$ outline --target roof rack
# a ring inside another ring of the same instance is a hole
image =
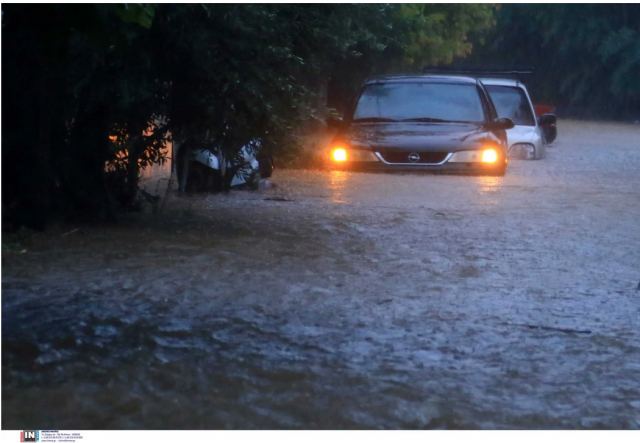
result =
[[[516,77],[528,75],[532,75],[534,72],[534,68],[485,68],[459,67],[425,66],[422,73],[459,75],[465,75],[475,77],[482,77],[496,75],[506,77]]]

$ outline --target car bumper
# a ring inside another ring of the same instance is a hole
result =
[[[328,159],[327,164],[328,169],[335,170],[386,172],[436,173],[459,174],[486,175],[501,175],[505,173],[507,161],[503,153],[495,163],[483,163],[479,161],[456,161],[450,153],[443,161],[436,164],[430,163],[391,163],[383,161],[381,157],[377,155],[371,157],[371,160],[365,161],[348,161],[338,162]]]
[[[348,164],[333,164],[329,165],[329,169],[336,170],[370,172],[401,172],[408,173],[431,173],[479,175],[501,175],[505,173],[506,169],[506,164],[498,165],[489,165],[470,163],[445,163],[441,165],[419,165],[415,166],[397,165],[388,165],[381,163],[359,162],[351,162]]]

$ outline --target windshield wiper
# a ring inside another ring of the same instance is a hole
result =
[[[401,120],[401,121],[406,122],[418,122],[441,123],[458,123],[473,124],[477,124],[477,122],[468,121],[460,120],[450,120],[442,119],[427,117],[421,117],[417,118],[410,118]]]
[[[415,118],[411,118],[403,119],[400,121],[411,122],[452,122],[451,120],[439,119],[440,118],[422,117],[419,117]]]
[[[360,118],[352,120],[355,122],[395,122],[399,120],[383,117],[364,117],[366,118]]]

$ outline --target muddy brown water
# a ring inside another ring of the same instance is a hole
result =
[[[278,170],[273,177],[274,188],[258,193],[236,191],[225,195],[171,196],[162,215],[141,214],[114,226],[64,226],[29,238],[17,247],[3,248],[2,287],[2,425],[4,429],[133,429],[570,428],[640,428],[640,210],[640,126],[561,121],[559,138],[543,161],[513,161],[505,178]]]

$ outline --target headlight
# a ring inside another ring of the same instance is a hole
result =
[[[498,159],[498,152],[493,148],[487,148],[489,149],[485,149],[482,151],[481,162],[484,163],[496,163]]]
[[[509,157],[513,159],[520,159],[529,160],[535,158],[535,150],[534,145],[527,143],[516,143],[511,146],[509,150]]]
[[[465,151],[459,151],[454,153],[449,160],[449,162],[470,163],[475,163],[494,164],[498,162],[501,157],[501,155],[498,149],[493,147],[486,147],[482,149]]]
[[[365,149],[349,149],[342,145],[336,145],[330,149],[330,157],[331,161],[335,163],[356,162],[362,162],[379,161],[372,151]]]
[[[481,161],[482,151],[477,151],[459,151],[454,153],[450,158],[449,162],[472,163],[479,162]]]
[[[347,161],[348,157],[346,148],[341,147],[336,147],[332,149],[331,153],[331,157],[334,162],[343,162]]]

